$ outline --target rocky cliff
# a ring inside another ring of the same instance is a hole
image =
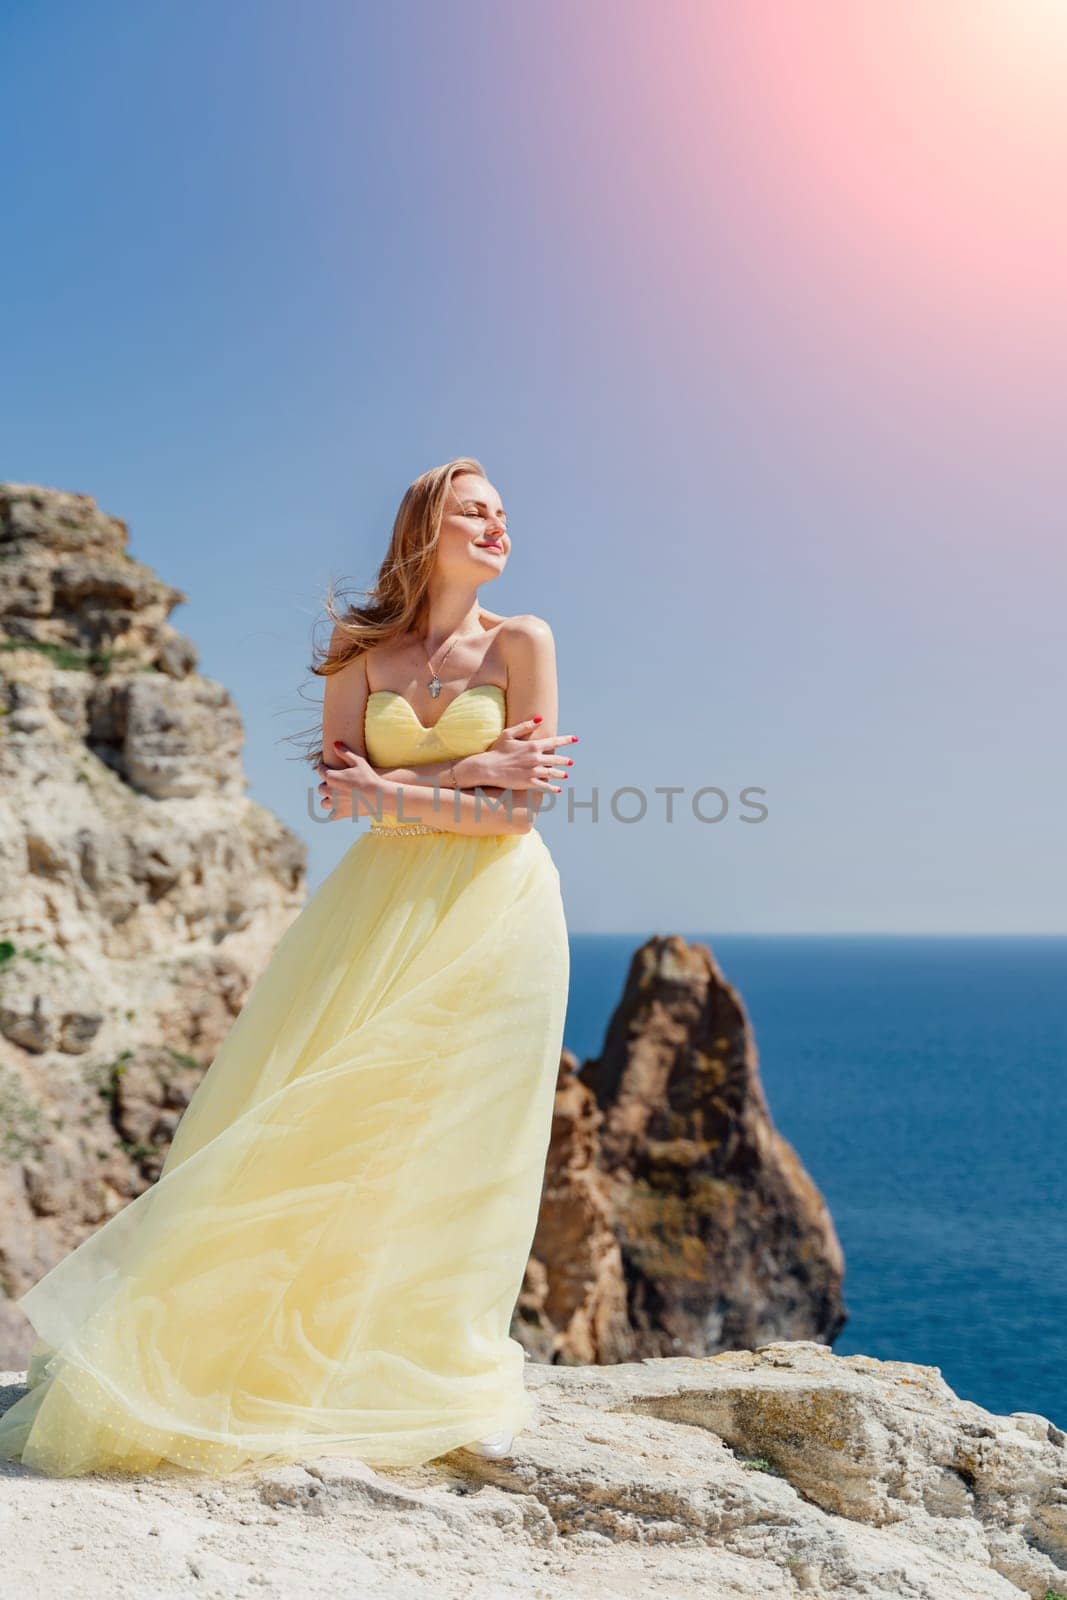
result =
[[[1052,1420],[1025,1412],[999,1418],[955,1397],[936,1368],[832,1355],[828,1344],[843,1323],[841,1250],[821,1196],[770,1118],[744,1004],[705,946],[656,937],[638,949],[597,1059],[562,1058],[540,1220],[515,1322],[541,1414],[505,1462],[455,1453],[417,1470],[386,1472],[333,1456],[223,1484],[167,1472],[131,1481],[101,1477],[47,1482],[17,1464],[0,1463],[3,1497],[5,1595],[215,1592],[219,1594],[467,1596],[636,1595],[981,1600],[1067,1596],[1067,1439]],[[306,896],[302,844],[244,793],[240,717],[223,687],[197,674],[195,650],[167,620],[183,596],[129,554],[127,527],[82,495],[0,484],[0,1341],[20,1368],[30,1339],[9,1300],[155,1177],[180,1114],[272,949]],[[20,1393],[22,1373],[10,1372],[0,1408]]]
[[[155,1177],[180,1113],[275,944],[306,898],[304,845],[248,794],[241,766],[242,721],[225,687],[196,673],[196,649],[167,619],[185,596],[130,554],[127,524],[102,512],[88,496],[0,483],[0,1347],[11,1361],[26,1354],[26,1321],[9,1307],[12,1298]]]

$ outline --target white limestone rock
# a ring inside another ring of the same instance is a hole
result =
[[[825,1345],[798,1341],[704,1358],[655,1359],[609,1367],[526,1365],[526,1382],[538,1398],[539,1415],[506,1461],[490,1461],[458,1450],[414,1469],[372,1469],[354,1457],[331,1455],[224,1479],[170,1472],[48,1481],[8,1463],[0,1501],[19,1537],[5,1542],[5,1577],[13,1595],[48,1592],[104,1600],[120,1570],[129,1592],[164,1597],[188,1593],[191,1579],[212,1581],[219,1593],[335,1598],[339,1595],[403,1596],[412,1600],[669,1595],[670,1600],[1020,1600],[1067,1592],[1067,1441],[1051,1420],[1027,1414],[999,1417],[955,1396],[935,1367],[833,1355]]]

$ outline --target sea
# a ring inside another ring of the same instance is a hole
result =
[[[1067,1429],[1067,937],[723,935],[683,934],[710,947],[727,980],[739,990],[753,1028],[762,1080],[775,1127],[794,1147],[828,1204],[846,1258],[843,1294],[849,1320],[832,1349],[935,1366],[957,1395],[996,1413],[1034,1412]],[[598,1055],[634,951],[649,934],[571,934],[571,978],[564,1042],[581,1060]]]

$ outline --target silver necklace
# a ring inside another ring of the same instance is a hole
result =
[[[432,661],[427,656],[427,663],[430,667],[432,676],[428,684],[430,695],[436,699],[439,695],[443,685],[437,671],[433,668]],[[442,666],[454,646],[458,641],[459,635],[456,635],[441,661]]]

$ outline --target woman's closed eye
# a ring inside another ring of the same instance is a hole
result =
[[[460,513],[467,519],[483,521],[488,520],[481,512],[476,509],[467,509]],[[505,528],[507,527],[507,518],[506,514],[501,514],[498,519]]]

